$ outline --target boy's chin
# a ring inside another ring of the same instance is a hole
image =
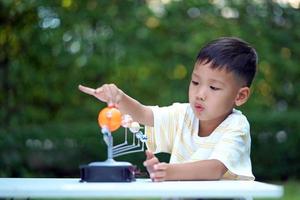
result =
[[[203,121],[208,120],[207,117],[204,116],[203,112],[200,113],[194,112],[195,115],[198,120]]]

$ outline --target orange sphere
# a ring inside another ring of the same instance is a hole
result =
[[[107,107],[103,109],[99,112],[98,119],[98,123],[101,128],[105,128],[104,127],[108,128],[111,132],[116,130],[120,127],[121,123],[121,112],[117,109],[114,107]]]

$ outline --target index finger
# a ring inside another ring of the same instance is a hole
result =
[[[146,155],[146,159],[148,160],[154,157],[155,157],[153,153],[151,151],[147,150],[145,151]]]
[[[78,87],[80,91],[81,91],[87,94],[91,95],[95,95],[95,89],[80,85]]]

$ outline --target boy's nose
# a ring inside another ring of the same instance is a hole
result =
[[[206,100],[206,92],[204,88],[199,88],[197,92],[197,96],[195,97],[199,100],[204,101]]]

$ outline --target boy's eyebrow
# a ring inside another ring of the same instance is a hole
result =
[[[215,79],[209,79],[209,82],[214,83],[218,83],[224,85],[226,84],[222,81]],[[195,78],[200,78],[200,76],[193,72],[192,75],[193,76],[197,77]]]
[[[225,85],[225,83],[221,81],[214,79],[209,79],[210,82],[214,83],[218,83],[222,85]]]
[[[192,76],[197,76],[195,77],[199,78],[199,74],[198,76],[194,71],[192,74]]]

